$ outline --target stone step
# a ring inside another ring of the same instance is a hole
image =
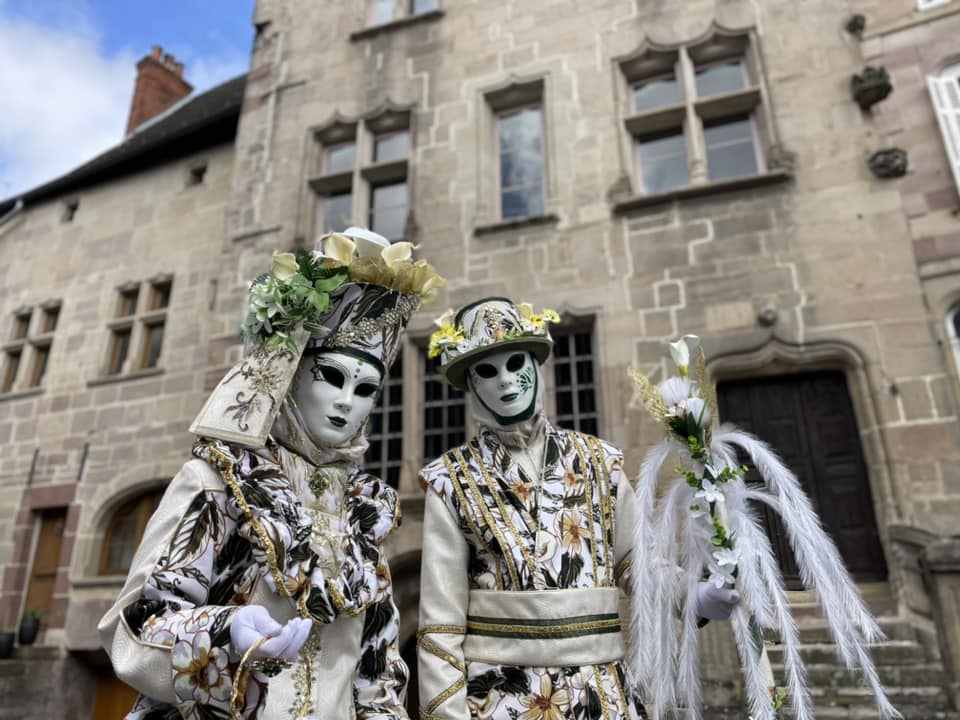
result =
[[[945,680],[942,665],[938,663],[922,663],[906,665],[882,665],[877,667],[879,678],[885,687],[936,686],[942,685]],[[808,682],[811,687],[856,687],[861,685],[860,674],[842,668],[835,662],[824,664],[807,664]],[[784,675],[784,668],[782,664],[772,664],[772,669],[775,677],[782,682]]]
[[[813,715],[818,720],[879,720],[879,714],[874,708],[864,707],[827,707],[815,706]],[[933,710],[929,708],[909,706],[898,706],[898,709],[906,720],[960,720],[960,713],[948,710]],[[794,717],[791,711],[787,710],[783,713],[786,720]]]
[[[910,641],[893,640],[869,646],[869,651],[876,666],[893,665],[911,665],[919,663],[925,663],[927,659],[923,647],[917,643]],[[800,654],[806,664],[830,664],[839,663],[834,644],[827,643],[812,643],[800,645]],[[783,664],[783,649],[781,645],[775,644],[770,644],[766,648],[771,664]]]
[[[948,699],[943,688],[936,686],[906,687],[884,686],[888,698],[895,707],[921,707],[933,710],[945,711],[949,709]],[[817,707],[874,707],[875,703],[872,691],[865,687],[811,687],[811,694]]]
[[[798,622],[798,630],[801,642],[805,644],[828,643],[834,642],[827,623],[808,620]],[[878,620],[879,626],[889,640],[917,641],[917,631],[907,622],[894,618],[883,618]],[[779,642],[779,633],[767,631],[765,636],[768,641]]]

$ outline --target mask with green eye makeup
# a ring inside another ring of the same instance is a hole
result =
[[[495,418],[500,424],[506,426],[527,420],[534,414],[538,394],[539,368],[530,353],[526,351],[507,350],[502,352],[486,355],[471,366],[468,372],[470,386],[480,402]]]
[[[304,357],[298,369],[294,389],[294,398],[308,431],[318,445],[334,447],[342,446],[352,440],[374,408],[383,377],[377,367],[352,355],[333,351]]]

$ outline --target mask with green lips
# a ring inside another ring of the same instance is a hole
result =
[[[343,446],[354,438],[375,406],[382,379],[379,369],[372,364],[349,354],[333,351],[303,357],[298,369],[293,389],[295,401],[309,433],[318,445],[332,447]]]
[[[531,354],[524,350],[506,350],[485,356],[470,367],[468,372],[470,387],[483,407],[504,427],[528,420],[532,417],[536,409],[540,378],[539,369]]]

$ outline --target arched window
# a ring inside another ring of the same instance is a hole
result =
[[[100,558],[99,575],[125,574],[128,570],[134,554],[142,538],[146,524],[157,507],[164,492],[163,487],[145,492],[119,507],[112,515],[107,524]]]

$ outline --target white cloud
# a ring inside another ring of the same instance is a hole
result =
[[[93,29],[81,23],[68,27],[46,27],[0,12],[0,93],[4,101],[0,119],[0,198],[10,197],[62,174],[122,140],[135,76],[135,58],[122,52],[108,58],[98,49],[98,38]]]
[[[123,140],[135,79],[135,64],[148,49],[138,55],[130,49],[108,54],[102,47],[100,33],[88,23],[84,2],[54,3],[42,23],[13,14],[5,0],[0,0],[0,122],[0,201],[60,176]],[[185,78],[199,93],[248,69],[249,57],[226,46],[201,55],[192,48],[175,44],[169,50],[186,65]]]

